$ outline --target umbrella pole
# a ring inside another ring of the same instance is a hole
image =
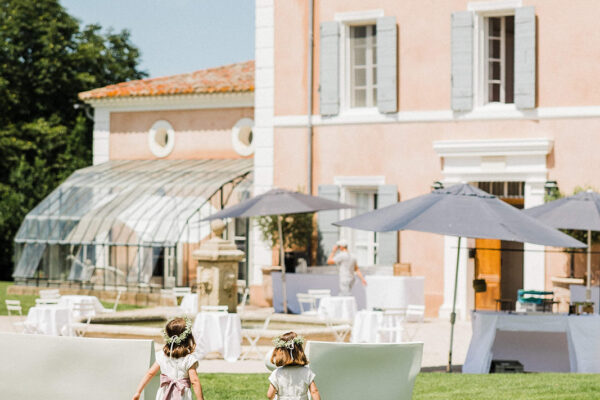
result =
[[[592,231],[588,230],[587,235],[587,268],[586,291],[586,302],[591,302],[591,232]]]
[[[280,264],[282,268],[282,286],[283,308],[283,313],[287,313],[288,310],[287,305],[287,300],[286,279],[286,275],[284,255],[284,244],[282,232],[282,222],[281,224],[282,216],[280,215],[277,216],[278,224],[279,247],[280,251]]]
[[[461,238],[459,235],[458,240],[457,254],[455,274],[454,291],[453,296],[452,311],[450,315],[451,328],[450,337],[449,353],[448,358],[447,372],[452,372],[452,352],[453,344],[454,328],[456,317],[455,307],[456,307],[457,290],[458,276],[460,257],[460,252]]]

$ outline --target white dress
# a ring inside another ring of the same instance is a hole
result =
[[[189,378],[188,370],[195,365],[197,368],[198,358],[196,352],[180,358],[170,358],[161,351],[156,353],[156,361],[160,368],[160,373],[166,375],[172,379],[177,380]],[[156,400],[163,400],[168,388],[167,386],[163,386],[157,391]],[[192,387],[184,389],[182,397],[183,400],[192,400]]]
[[[277,392],[277,400],[308,400],[309,385],[313,382],[315,375],[308,366],[284,366],[276,369],[272,372],[269,378],[270,383],[273,385]]]

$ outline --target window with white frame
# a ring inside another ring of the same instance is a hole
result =
[[[341,234],[348,242],[350,252],[356,259],[359,266],[370,266],[377,264],[377,238],[375,232],[366,231],[347,228],[343,228]],[[347,188],[343,191],[342,200],[346,203],[355,206],[355,208],[346,210],[344,217],[348,218],[377,209],[377,192],[376,188]]]
[[[490,103],[500,103],[509,104],[514,103],[514,16],[491,16],[483,18],[484,32],[483,87],[483,99],[485,104]]]
[[[377,69],[376,48],[377,44],[376,37],[376,24],[369,25],[352,25],[348,27],[348,40],[349,58],[348,62],[349,70],[349,95],[351,108],[369,108],[377,106]]]

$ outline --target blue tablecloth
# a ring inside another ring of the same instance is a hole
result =
[[[333,296],[337,296],[339,291],[339,282],[337,274],[321,274],[311,273],[307,274],[291,273],[286,274],[288,312],[296,314],[300,314],[300,307],[297,301],[296,293],[307,293],[308,289],[330,289]],[[273,300],[273,305],[276,312],[283,313],[283,300],[282,291],[281,272],[272,272]],[[352,289],[352,295],[356,298],[358,310],[363,310],[366,306],[366,293],[365,288],[361,283],[359,279],[355,277],[355,283]]]

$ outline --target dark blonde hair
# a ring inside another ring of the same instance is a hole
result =
[[[180,358],[192,353],[195,350],[196,344],[192,333],[190,332],[185,339],[178,344],[173,344],[171,353],[171,345],[166,343],[163,348],[164,355],[174,358]],[[181,335],[186,330],[186,320],[183,318],[175,318],[167,323],[165,330],[168,337],[177,336]]]
[[[304,352],[303,345],[299,344],[294,344],[293,350],[283,347],[275,348],[272,353],[270,362],[278,367],[295,365],[300,366],[308,365],[309,362]],[[280,339],[285,342],[291,341],[298,336],[295,332],[289,332],[280,336]]]

